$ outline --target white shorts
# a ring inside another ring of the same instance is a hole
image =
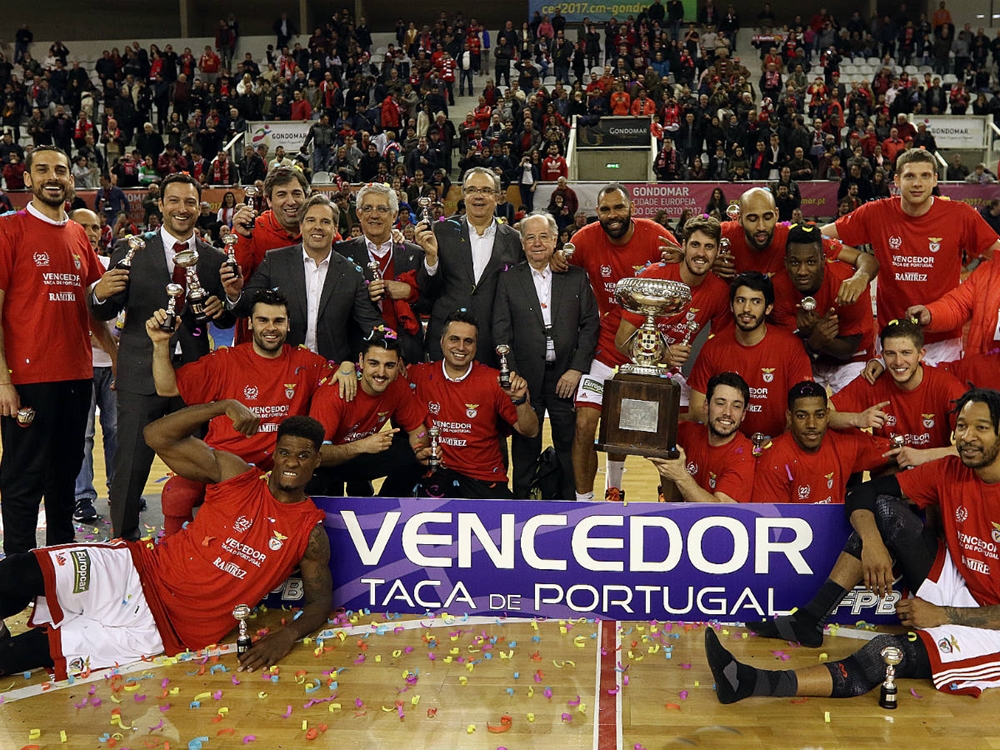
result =
[[[125,663],[163,653],[163,643],[143,593],[141,582],[128,548],[123,542],[104,544],[58,546],[35,551],[45,580],[46,596],[37,598],[30,625],[46,627],[57,679],[66,679],[68,675]]]
[[[984,689],[1000,687],[1000,631],[949,624],[917,631],[929,654],[934,685],[940,691],[978,696]],[[968,590],[964,579],[943,545],[927,578],[918,589],[916,596],[938,606],[980,607]]]
[[[579,382],[575,400],[576,407],[587,406],[600,410],[603,402],[604,382],[614,376],[614,368],[594,359],[589,373],[583,375]]]
[[[865,362],[849,362],[842,364],[825,364],[813,363],[812,368],[814,381],[828,388],[832,394],[835,394],[860,375],[864,370]]]

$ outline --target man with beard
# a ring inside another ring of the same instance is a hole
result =
[[[638,277],[681,281],[690,288],[692,296],[691,304],[675,315],[657,318],[656,325],[669,347],[664,353],[663,363],[679,371],[672,376],[681,389],[681,405],[688,406],[689,390],[686,380],[679,370],[688,361],[692,348],[690,343],[695,333],[711,323],[714,332],[730,323],[727,285],[710,272],[719,252],[720,224],[716,219],[697,216],[686,222],[683,229],[684,237],[682,248],[683,256],[680,263],[658,263],[647,266]],[[627,356],[634,336],[646,317],[623,310],[615,342],[619,351]],[[687,327],[693,322],[698,326],[693,331]]]
[[[730,304],[736,326],[729,326],[711,336],[702,349],[690,374],[689,418],[704,414],[708,379],[716,373],[730,371],[741,375],[749,385],[750,397],[746,417],[742,424],[742,431],[749,436],[759,432],[766,436],[776,436],[783,432],[786,423],[785,398],[792,384],[811,379],[809,360],[799,340],[785,329],[765,323],[765,317],[771,313],[775,301],[771,280],[758,272],[745,272],[734,279],[730,286]]]
[[[892,448],[889,440],[857,431],[829,431],[830,413],[825,387],[812,381],[804,381],[793,386],[788,394],[787,420],[790,429],[765,446],[757,462],[754,485],[753,503],[843,503],[849,477],[856,472],[877,470],[885,466],[888,460],[884,455]]]
[[[958,454],[907,472],[879,478],[859,486],[847,497],[847,511],[854,530],[825,582],[807,605],[777,619],[746,624],[759,635],[793,641],[812,648],[823,645],[823,625],[848,591],[861,582],[876,595],[885,596],[892,592],[894,558],[902,572],[905,585],[916,596],[895,603],[902,626],[917,633],[880,634],[848,658],[795,671],[761,671],[739,662],[721,644],[713,629],[706,630],[706,653],[717,684],[717,698],[726,705],[752,696],[805,696],[853,697],[864,694],[885,680],[883,649],[891,646],[901,650],[902,660],[896,667],[896,678],[932,679],[935,687],[944,692],[977,696],[986,688],[1000,686],[1000,589],[988,552],[997,528],[993,510],[1000,501],[1000,392],[974,388],[958,400],[955,436]],[[937,507],[941,529],[926,527],[904,500],[920,508]]]
[[[115,285],[112,295],[97,289],[91,301],[94,316],[102,320],[111,320],[124,310],[125,322],[120,338],[117,380],[119,447],[117,451],[110,498],[113,535],[130,540],[139,538],[139,516],[143,503],[142,494],[155,455],[143,439],[143,429],[153,421],[184,406],[180,397],[166,398],[157,395],[151,364],[153,346],[146,332],[146,322],[156,310],[167,307],[166,285],[172,282],[186,286],[185,269],[176,263],[177,254],[194,250],[197,254],[196,273],[207,295],[204,314],[222,328],[232,327],[236,318],[222,306],[227,293],[220,276],[226,254],[198,240],[195,230],[202,186],[190,175],[175,172],[162,181],[159,206],[164,223],[158,232],[145,236],[145,247],[134,254],[130,268],[114,268],[129,250],[128,242],[122,239],[115,248],[110,263],[112,269],[104,275]],[[171,357],[174,367],[191,362],[207,354],[210,346],[207,321],[197,319],[187,306],[183,322],[172,336]]]
[[[68,219],[64,206],[73,195],[73,181],[68,154],[52,146],[42,146],[27,154],[25,180],[33,195],[25,211],[0,217],[0,315],[2,322],[0,341],[0,433],[3,448],[0,469],[5,554],[9,555],[35,548],[39,504],[45,495],[47,544],[64,544],[74,540],[75,479],[80,470],[84,452],[84,437],[92,389],[91,329],[107,351],[115,346],[108,329],[87,315],[87,299],[91,288],[102,294],[110,294],[116,289],[112,280],[102,281],[103,268],[82,227]]]
[[[288,330],[288,301],[279,291],[263,289],[254,296],[249,322],[253,342],[220,349],[176,370],[171,363],[171,333],[162,329],[167,313],[158,309],[146,324],[146,332],[153,344],[152,369],[157,395],[163,398],[181,397],[185,403],[192,404],[232,399],[242,403],[260,419],[257,434],[248,437],[233,429],[231,421],[224,418],[211,420],[205,442],[212,448],[233,453],[263,471],[272,469],[277,426],[285,417],[307,415],[313,395],[322,381],[333,376],[326,359],[305,349],[291,347],[286,342]],[[161,499],[165,535],[174,534],[193,518],[191,511],[205,499],[205,484],[174,475],[164,486]],[[350,386],[356,387],[353,368],[344,376],[351,378]]]
[[[774,275],[775,303],[772,318],[775,324],[791,330],[801,339],[811,359],[814,380],[828,386],[835,394],[861,373],[867,360],[874,353],[874,331],[869,294],[864,294],[852,304],[838,302],[838,292],[851,274],[846,264],[827,262],[823,256],[823,241],[819,228],[813,224],[795,224],[789,230],[786,242],[784,270]],[[812,309],[805,309],[804,303],[811,298]]]
[[[662,479],[673,482],[684,501],[729,503],[750,501],[754,479],[755,461],[751,441],[739,431],[749,403],[749,387],[740,375],[730,372],[722,372],[709,379],[703,413],[704,425],[684,420],[678,426],[677,447],[679,455],[677,459],[649,459],[657,468]]]
[[[596,211],[599,221],[586,226],[573,235],[575,252],[569,260],[562,251],[556,252],[552,260],[552,269],[558,273],[567,267],[567,261],[586,270],[597,300],[601,323],[598,346],[590,371],[581,377],[576,396],[577,415],[573,449],[573,460],[577,500],[593,500],[597,461],[594,443],[602,408],[604,381],[613,376],[615,368],[630,360],[614,346],[623,310],[615,298],[615,286],[620,279],[633,276],[648,264],[659,260],[665,247],[676,248],[676,240],[670,232],[651,220],[633,217],[633,205],[624,186],[612,182],[598,193]],[[606,499],[621,499],[621,485],[624,468],[624,455],[608,454]]]
[[[722,236],[730,241],[729,253],[720,255],[714,269],[718,275],[727,280],[744,271],[757,271],[772,276],[782,271],[784,254],[789,226],[778,223],[778,215],[774,197],[770,191],[763,188],[751,188],[742,195],[739,202],[740,216],[738,220],[722,222]],[[863,296],[868,285],[878,272],[878,263],[873,256],[837,242],[824,239],[823,247],[826,258],[839,260],[855,267],[855,273],[841,285],[837,298],[842,303],[853,303]]]
[[[890,438],[902,436],[904,446],[893,450],[897,465],[903,470],[956,453],[950,439],[953,426],[951,406],[966,388],[952,375],[923,361],[926,352],[922,331],[919,325],[909,320],[892,322],[881,331],[882,356],[890,377],[880,377],[872,385],[861,375],[833,397],[832,402],[837,411],[832,415],[831,426],[835,429],[854,427],[860,429],[871,428],[875,435]]]
[[[424,458],[428,443],[425,422],[427,412],[404,379],[398,379],[402,363],[399,343],[394,331],[384,328],[373,333],[364,343],[358,362],[359,375],[357,393],[352,399],[346,397],[343,389],[330,384],[318,390],[309,413],[323,425],[326,442],[321,451],[322,465],[310,487],[310,491],[327,495],[341,495],[344,487],[386,476],[379,495],[393,497],[410,496],[423,468],[413,457]],[[383,429],[388,422],[394,427]]]

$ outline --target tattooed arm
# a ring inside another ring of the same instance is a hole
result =
[[[919,628],[928,628],[948,624],[960,625],[985,629],[1000,629],[1000,606],[972,607],[941,606],[932,604],[920,598],[901,600],[896,605],[896,612],[904,626]]]

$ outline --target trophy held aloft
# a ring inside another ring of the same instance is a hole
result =
[[[621,366],[615,376],[605,382],[597,448],[610,453],[677,459],[676,442],[681,390],[662,360],[669,347],[656,327],[656,318],[675,315],[689,305],[692,299],[690,289],[686,284],[670,280],[633,277],[622,279],[616,286],[616,298],[625,310],[647,317],[632,339],[631,352],[632,363]],[[671,483],[664,483],[665,500],[677,494]]]

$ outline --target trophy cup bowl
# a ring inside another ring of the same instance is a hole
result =
[[[426,221],[428,224],[432,224],[432,217],[430,212],[431,198],[427,196],[420,196],[417,201],[418,205],[422,208],[420,221]]]
[[[568,242],[563,245],[562,250],[563,254],[567,261],[571,259],[576,251],[575,244]]]
[[[726,215],[730,221],[739,221],[741,213],[738,203],[731,203],[726,210]]]
[[[179,252],[174,257],[175,265],[185,268],[186,272],[187,296],[187,307],[194,317],[195,321],[199,323],[207,322],[209,318],[204,309],[204,305],[208,295],[201,285],[196,269],[199,258],[198,252],[192,249]]]
[[[817,306],[817,300],[811,296],[807,296],[802,299],[800,303],[801,309],[807,312],[811,312],[816,310]]]
[[[145,248],[146,242],[140,236],[134,235],[130,235],[125,238],[128,245],[128,250],[123,258],[120,259],[115,265],[115,269],[130,269],[135,253]]]
[[[905,436],[896,434],[898,435],[893,435],[890,439],[893,448],[900,448],[904,447],[905,441]]]
[[[768,441],[768,436],[760,432],[756,432],[751,435],[751,441],[753,445],[752,452],[754,456],[760,456],[762,452],[764,444]]]
[[[227,257],[225,263],[231,268],[233,273],[237,275],[239,267],[235,254],[235,246],[239,240],[238,236],[235,232],[231,231],[222,238]]]
[[[18,426],[22,428],[26,428],[30,426],[34,419],[36,414],[34,408],[23,406],[16,412],[16,418]]]
[[[168,299],[167,306],[165,310],[166,319],[160,326],[161,330],[173,333],[176,329],[177,310],[180,303],[182,304],[181,300],[184,295],[184,288],[180,285],[175,283],[171,283],[165,286]]]
[[[615,292],[616,298],[623,308],[633,313],[643,315],[647,318],[634,338],[631,351],[633,364],[619,367],[621,373],[660,376],[660,363],[667,347],[655,324],[655,318],[674,315],[690,303],[692,298],[690,288],[684,283],[670,280],[635,277],[620,279],[616,285]]]

